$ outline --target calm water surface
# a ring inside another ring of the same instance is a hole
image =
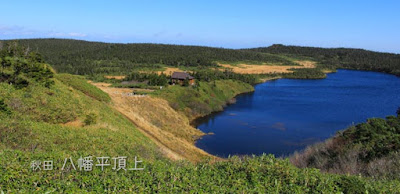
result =
[[[280,156],[288,155],[313,143],[324,140],[334,135],[336,131],[344,129],[353,124],[364,122],[367,118],[376,117],[383,118],[388,115],[394,115],[400,103],[400,78],[392,75],[373,72],[346,70],[338,70],[337,73],[328,74],[327,79],[313,80],[281,79],[257,85],[254,93],[239,95],[235,104],[229,106],[222,112],[209,116],[196,127],[206,133],[213,131],[214,135],[208,135],[197,141],[197,146],[212,154],[224,157],[235,155],[271,153]]]

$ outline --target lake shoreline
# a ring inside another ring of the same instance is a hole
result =
[[[293,78],[286,78],[279,76],[276,77],[273,77],[260,79],[260,82],[253,85],[252,86],[254,90],[252,91],[245,92],[241,93],[238,94],[228,101],[227,102],[223,109],[221,110],[214,111],[208,114],[200,116],[195,117],[190,120],[190,125],[195,128],[197,128],[198,123],[211,116],[219,113],[224,112],[226,107],[232,104],[234,104],[237,102],[231,103],[228,102],[230,101],[237,98],[238,96],[256,92],[255,91],[255,86],[271,81],[273,81],[281,79],[295,79]],[[328,71],[324,71],[325,75],[326,74],[336,73],[338,69],[334,70]],[[320,79],[326,79],[326,75],[324,78],[317,78]],[[305,79],[308,80],[313,80],[311,79]],[[207,134],[206,134],[202,136],[209,135]],[[201,137],[198,139],[201,139],[202,135]]]
[[[213,124],[206,124],[208,120],[212,117],[218,118],[219,117],[230,117],[229,119],[232,121],[237,122],[237,121],[244,122],[243,118],[237,117],[239,118],[233,118],[229,116],[221,113],[226,111],[227,107],[231,105],[227,105],[223,110],[214,112],[210,114],[200,117],[192,121],[191,121],[190,125],[200,130],[206,134],[198,139],[197,139],[195,143],[198,148],[205,150],[207,150],[204,146],[207,144],[202,144],[203,146],[199,146],[198,142],[202,139],[206,137],[207,137],[207,141],[206,139],[205,142],[209,142],[212,138],[213,144],[211,145],[220,144],[222,143],[220,142],[214,142],[219,137],[208,137],[206,136],[214,135],[218,134],[218,130],[221,136],[222,135],[220,130],[221,126],[224,126],[223,122],[218,124],[217,123],[218,127],[217,126]],[[353,77],[349,74],[352,74],[361,75],[360,79],[364,76],[374,76],[378,78],[383,76],[383,74],[389,75],[393,76],[393,74],[384,73],[382,72],[362,71],[350,69],[341,69],[343,68],[330,72],[325,74],[330,74],[335,73],[341,70],[341,74],[330,77],[331,79],[333,78],[338,81],[342,82],[347,82],[349,81],[344,81],[342,80],[346,80],[341,78],[344,74],[350,75],[350,82],[353,82]],[[314,143],[322,142],[331,137],[333,133],[334,134],[337,130],[338,126],[330,124],[330,122],[324,122],[328,120],[325,119],[319,121],[326,126],[322,127],[328,131],[333,131],[329,135],[323,135],[323,138],[318,141]],[[373,115],[378,113],[373,113],[372,108],[371,111],[367,110],[362,110],[367,112],[369,116],[361,115],[357,116],[356,123],[362,122],[366,119],[371,118],[376,116]],[[262,88],[256,88],[258,86],[257,85],[265,83],[269,81],[275,80],[279,80],[283,77],[279,77],[281,78],[276,78],[264,80],[261,83],[253,85],[255,89],[255,91],[260,89]],[[335,122],[345,122],[345,120],[341,120],[344,118],[338,118],[334,117],[327,115],[329,116],[323,117],[329,119]],[[203,124],[210,125],[208,128],[211,128],[206,130],[204,130],[207,128],[200,128],[198,127]],[[241,93],[234,97],[237,98],[243,95],[250,93],[248,92],[244,93]],[[305,121],[310,125],[315,124],[311,121]],[[216,154],[214,153],[211,155],[222,157],[221,154]],[[384,115],[378,114],[377,117],[384,117]],[[344,126],[339,129],[338,130],[341,130],[346,128],[346,126]],[[315,144],[313,143],[305,145],[305,147]],[[285,78],[285,79],[292,80],[297,80],[295,79],[289,78]],[[358,74],[362,72],[369,73],[367,74]],[[295,126],[294,128],[296,128],[301,129],[300,125],[299,127]],[[332,86],[337,87],[335,81],[335,84],[331,85]],[[386,112],[383,114],[387,115],[391,114]],[[237,109],[235,107],[234,109],[230,109],[230,111],[235,110]],[[329,77],[328,76],[325,78],[320,80],[324,80]],[[323,98],[318,98],[321,100],[326,100]],[[282,154],[287,156],[286,157],[291,154]],[[309,111],[314,113],[313,109]],[[235,114],[234,116],[237,116],[235,112],[231,115]],[[215,121],[214,120],[213,118],[213,123],[218,121],[219,120]],[[377,74],[369,74],[371,73],[379,73]],[[350,88],[350,92],[354,90]],[[208,150],[208,151],[205,152],[213,153]],[[304,83],[314,83],[312,82],[307,82]],[[358,83],[361,84],[365,84],[362,82]],[[368,84],[367,85],[367,87],[371,87]],[[390,110],[387,108],[383,110]],[[356,78],[358,77],[354,75],[355,79]],[[268,153],[274,153],[272,152],[265,152]],[[388,80],[393,79],[392,77]],[[305,148],[301,148],[300,150],[304,149]],[[308,81],[310,81],[314,80],[312,79]],[[240,106],[238,107],[242,106],[244,105],[238,105]],[[216,116],[220,114],[222,115],[218,116]],[[328,82],[324,82],[322,83],[326,83]],[[248,146],[246,147],[250,147],[252,146]],[[238,154],[242,155],[241,153]],[[342,89],[339,90],[342,91]],[[335,99],[335,97],[332,98]],[[311,105],[314,106],[314,104]],[[214,127],[210,127],[213,126],[214,125]],[[300,79],[303,80],[305,79]],[[280,86],[275,86],[278,87]],[[361,121],[360,119],[361,116]],[[292,128],[293,130],[293,125]],[[266,129],[268,128],[263,128]],[[222,132],[225,133],[227,132]],[[210,146],[205,146],[208,147]],[[235,154],[230,154],[233,155]]]

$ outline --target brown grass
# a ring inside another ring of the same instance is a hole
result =
[[[261,74],[282,73],[289,73],[294,72],[288,69],[297,68],[315,68],[315,66],[316,62],[310,61],[294,61],[300,65],[301,66],[292,66],[272,65],[263,65],[243,64],[234,65],[226,64],[218,64],[223,67],[222,69],[228,68],[232,69],[233,72],[243,74]]]
[[[116,88],[107,87],[109,84],[99,83],[91,83],[93,84],[109,94],[112,99],[113,107],[124,115],[138,127],[138,129],[155,142],[159,146],[166,157],[175,160],[187,159],[195,162],[213,156],[196,147],[194,144],[195,139],[205,134],[190,125],[188,118],[172,109],[169,105],[167,101],[162,99],[148,96],[144,97],[140,97],[121,95],[132,89]]]
[[[173,72],[181,72],[185,71],[175,67],[167,67],[162,71],[155,71],[153,72],[159,74],[163,73],[167,75],[172,75]],[[104,76],[105,78],[110,79],[122,80],[126,78],[126,76],[115,76],[108,75]],[[145,73],[149,73],[152,71],[140,71],[138,72]]]
[[[108,79],[112,79],[121,80],[125,78],[127,76],[103,76]]]
[[[181,72],[185,71],[175,67],[166,67],[164,70],[160,71],[140,71],[138,72],[145,73],[155,73],[159,74],[163,73],[167,75],[172,75],[173,72]]]
[[[61,125],[67,126],[78,127],[82,127],[84,125],[82,121],[79,120],[75,120],[75,121],[68,122]]]
[[[163,73],[167,75],[172,75],[173,72],[180,72],[184,71],[180,69],[175,67],[167,67],[164,71],[160,71],[156,72],[159,74]]]

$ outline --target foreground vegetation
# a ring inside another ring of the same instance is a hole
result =
[[[309,147],[302,152],[294,154],[290,159],[297,167],[307,167],[318,168],[325,172],[345,174],[349,173],[355,175],[360,174],[381,179],[400,179],[400,113],[400,109],[397,116],[390,116],[385,119],[378,118],[368,119],[367,123],[362,123],[340,132],[334,137],[324,142]]]
[[[188,192],[211,193],[219,192],[224,193],[303,193],[307,192],[314,193],[394,193],[400,190],[400,184],[396,181],[376,181],[354,176],[324,174],[315,169],[299,169],[290,164],[288,160],[277,159],[270,155],[241,158],[235,157],[222,162],[209,163],[203,162],[196,164],[185,162],[173,162],[165,160],[160,160],[145,163],[145,169],[141,171],[114,171],[110,169],[101,170],[97,168],[90,172],[78,171],[63,171],[58,167],[52,171],[40,171],[34,172],[28,169],[30,160],[42,158],[53,158],[60,167],[63,162],[62,155],[51,154],[40,156],[27,152],[3,150],[0,154],[1,167],[0,191],[39,192],[136,192],[158,192],[167,193]]]

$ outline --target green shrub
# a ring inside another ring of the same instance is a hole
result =
[[[134,81],[146,83],[151,86],[165,86],[168,84],[169,80],[169,76],[166,75],[162,73],[161,74],[153,73],[147,73],[133,72],[126,76],[127,77],[123,80],[128,81]]]
[[[321,71],[323,70],[316,68],[306,68],[302,69],[289,69],[294,71],[293,73],[283,74],[281,75],[285,78],[298,79],[321,79],[326,77],[326,74]]]
[[[5,82],[9,84],[12,84],[15,88],[19,89],[27,87],[29,84],[34,82],[39,84],[48,88],[55,83],[53,79],[52,79],[54,75],[49,65],[41,62],[31,60],[26,58],[22,58],[13,56],[8,56],[1,58],[1,63],[0,82]]]
[[[226,69],[223,71],[206,69],[208,70],[202,69],[204,70],[198,70],[191,74],[199,81],[204,81],[209,82],[217,80],[235,80],[243,82],[250,84],[255,84],[259,82],[259,78],[257,75],[247,74],[241,74],[233,72],[232,70]]]
[[[6,105],[3,99],[0,99],[0,112],[6,113],[7,115],[11,114],[11,112],[8,107],[7,104]]]
[[[152,92],[151,94],[161,97],[168,101],[171,106],[176,110],[180,111],[184,111],[186,115],[190,118],[194,116],[205,115],[210,113],[214,111],[220,111],[226,103],[237,95],[241,93],[253,91],[255,89],[250,85],[241,81],[233,80],[216,80],[211,82],[197,82],[195,86],[191,87],[183,87],[178,85],[170,86],[164,89]]]
[[[368,119],[367,122],[358,124],[338,133],[335,137],[329,139],[322,143],[309,146],[302,153],[296,153],[291,157],[291,161],[298,167],[311,167],[320,169],[326,172],[330,172],[346,174],[361,174],[365,176],[371,176],[377,178],[386,178],[393,179],[399,177],[393,173],[400,171],[398,167],[398,151],[400,148],[400,117],[389,116],[385,119],[379,118]]]
[[[84,121],[84,123],[86,126],[96,124],[97,122],[97,115],[94,113],[88,113],[90,114],[86,115],[86,117]]]

